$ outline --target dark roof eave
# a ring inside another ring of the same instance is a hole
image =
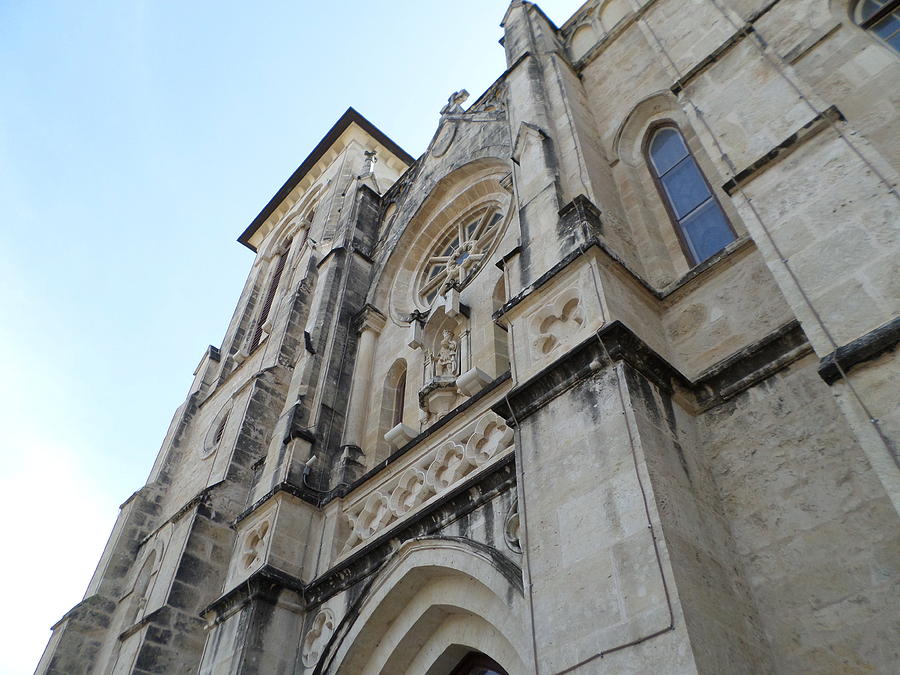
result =
[[[237,241],[256,252],[255,247],[250,244],[250,239],[260,227],[278,207],[308,172],[351,124],[355,123],[409,166],[416,160],[411,156],[352,107],[349,107],[273,197],[238,238]]]

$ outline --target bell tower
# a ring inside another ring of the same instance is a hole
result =
[[[312,544],[308,558],[296,553],[306,538],[318,538],[319,500],[359,475],[353,444],[341,445],[348,413],[348,392],[357,352],[364,357],[367,328],[377,325],[377,316],[366,318],[364,302],[372,271],[382,191],[391,186],[412,162],[412,158],[352,108],[343,115],[237,240],[256,254],[248,278],[221,346],[208,348],[200,360],[187,398],[177,411],[147,483],[125,503],[84,600],[56,624],[38,673],[128,673],[181,672],[202,662],[202,672],[218,671],[226,662],[237,671],[276,672],[274,643],[286,629],[300,633],[301,601],[284,578],[309,580],[317,565]],[[266,621],[279,626],[270,631],[262,626]]]

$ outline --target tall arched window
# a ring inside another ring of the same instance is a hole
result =
[[[496,323],[493,324],[494,359],[494,376],[496,377],[509,370],[510,366],[509,362],[508,345],[509,340],[508,329]],[[492,296],[492,313],[497,311],[503,306],[506,301],[506,296],[505,277],[501,276],[494,288]]]
[[[652,175],[678,235],[683,250],[692,266],[700,263],[721,250],[737,237],[707,181],[689,150],[680,131],[673,125],[664,125],[650,132],[645,150]]]
[[[380,428],[379,437],[397,425],[403,422],[403,412],[406,401],[407,375],[407,365],[405,360],[401,358],[395,361],[386,374],[383,387],[380,420]]]
[[[265,323],[267,322],[271,309],[285,265],[288,255],[289,245],[275,263],[273,273],[263,301],[262,306],[256,320],[253,331],[250,345],[248,351],[252,352],[260,343]]]
[[[854,20],[862,28],[872,33],[882,41],[896,51],[900,52],[900,0],[863,0],[856,5],[854,16]]]
[[[403,422],[403,413],[405,404],[406,392],[406,369],[404,365],[400,371],[396,374],[393,383],[394,389],[392,406],[393,408],[392,427]]]
[[[380,412],[378,418],[378,433],[376,441],[376,451],[372,461],[377,462],[388,456],[394,446],[385,436],[392,430],[404,421],[404,408],[406,404],[407,379],[408,371],[406,360],[400,357],[391,366],[386,373],[382,391]]]
[[[157,554],[155,549],[146,558],[139,571],[132,589],[131,595],[128,600],[129,604],[125,617],[124,628],[130,627],[136,621],[142,617],[148,598],[148,592],[157,570],[155,569]]]

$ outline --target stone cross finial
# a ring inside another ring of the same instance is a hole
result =
[[[448,99],[447,103],[441,110],[441,115],[444,115],[463,111],[462,104],[469,98],[469,93],[464,89],[462,89],[453,93]]]

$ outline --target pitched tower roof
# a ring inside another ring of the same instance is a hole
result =
[[[373,141],[383,162],[386,154],[393,157],[406,166],[410,165],[416,160],[351,106],[350,106],[303,161],[239,237],[238,241],[254,251],[264,235],[263,226],[274,216],[276,220],[290,207],[308,186],[302,184],[331,149],[338,155],[355,129],[360,131]]]

